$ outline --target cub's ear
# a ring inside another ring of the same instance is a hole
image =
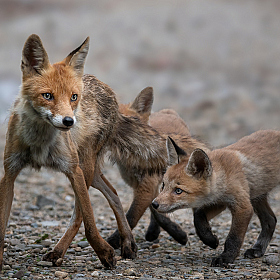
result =
[[[89,37],[87,37],[85,41],[77,48],[70,53],[64,60],[65,64],[68,65],[72,66],[78,76],[82,76],[84,71],[84,66],[86,57],[88,53],[89,47]]]
[[[186,167],[186,173],[197,178],[198,179],[202,178],[206,179],[211,176],[212,172],[212,165],[210,160],[206,153],[203,150],[199,149],[195,149],[192,153],[190,157],[189,161]]]
[[[185,156],[187,155],[185,151],[178,146],[171,137],[168,137],[166,141],[166,145],[167,149],[168,161],[167,163],[169,166],[180,163],[179,162],[180,156]]]
[[[154,98],[153,93],[153,88],[151,87],[146,87],[140,92],[133,102],[130,107],[140,114],[149,113],[150,115],[152,107]]]
[[[37,34],[33,34],[29,36],[24,45],[22,53],[21,69],[23,74],[23,78],[27,76],[33,75],[37,73],[37,74],[41,74],[41,72],[49,67],[49,61],[48,56],[44,48],[40,38]]]

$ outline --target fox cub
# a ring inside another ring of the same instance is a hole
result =
[[[152,204],[160,213],[167,213],[183,208],[194,208],[203,209],[214,206],[228,207],[232,215],[232,225],[224,246],[222,254],[212,259],[211,266],[226,266],[234,261],[238,255],[250,220],[255,211],[260,221],[262,229],[255,245],[244,253],[246,258],[255,258],[263,256],[274,232],[277,220],[267,200],[268,193],[280,183],[280,132],[271,130],[266,131],[259,131],[243,138],[234,144],[221,149],[217,149],[206,153],[202,149],[197,149],[191,153],[190,157],[169,138],[167,142],[168,157],[171,165],[168,169],[163,180],[162,192],[154,200]]]

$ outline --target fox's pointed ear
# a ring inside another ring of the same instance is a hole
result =
[[[177,145],[171,137],[168,137],[166,141],[166,145],[167,149],[168,161],[167,163],[169,166],[180,163],[179,162],[180,156],[186,156],[186,152]]]
[[[212,175],[212,171],[213,171],[211,162],[209,158],[205,152],[203,150],[199,149],[195,149],[192,153],[189,160],[188,164],[186,167],[186,173],[197,178],[198,179],[202,178],[206,179]]]
[[[84,71],[84,66],[86,57],[88,53],[89,47],[89,37],[87,37],[85,41],[77,48],[68,55],[64,60],[65,64],[68,65],[72,66],[76,73],[80,76],[82,76]]]
[[[28,38],[25,43],[23,48],[22,55],[21,69],[23,73],[23,77],[27,75],[31,75],[36,73],[40,74],[41,72],[49,67],[49,61],[48,56],[44,48],[41,40],[39,36],[35,34],[31,34]]]
[[[153,103],[154,98],[153,93],[153,88],[151,87],[146,87],[140,92],[133,102],[130,107],[140,114],[147,113],[151,113],[151,111]]]

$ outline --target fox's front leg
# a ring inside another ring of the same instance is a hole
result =
[[[244,239],[245,234],[247,230],[248,225],[253,214],[253,208],[251,204],[249,198],[248,200],[240,205],[237,201],[234,208],[230,208],[232,215],[232,223],[230,231],[225,242],[224,249],[223,253],[219,256],[212,259],[211,266],[227,267],[229,263],[233,263],[238,255]]]
[[[15,172],[8,172],[10,171],[6,169],[5,174],[0,183],[0,272],[2,269],[3,263],[4,241],[5,233],[9,217],[13,199],[14,191],[14,182],[19,172],[19,170]]]
[[[122,207],[121,202],[115,190],[108,180],[107,180],[103,174],[96,172],[92,184],[92,186],[100,191],[104,195],[113,211],[116,218],[120,235],[121,243],[121,254],[123,258],[127,258],[134,259],[137,254],[137,246],[126,218],[124,211]]]
[[[75,194],[75,196],[81,211],[85,228],[85,234],[88,241],[95,251],[103,265],[108,268],[113,268],[116,264],[116,260],[114,256],[114,250],[100,235],[97,229],[89,196],[88,191],[82,169],[78,166],[71,171],[71,173],[66,174],[70,181]]]
[[[214,234],[212,232],[211,227],[209,223],[210,218],[211,219],[227,208],[223,205],[212,205],[206,207],[193,209],[194,220],[194,224],[196,232],[199,237],[204,244],[211,247],[211,248],[215,249],[218,247],[219,243],[218,237]]]
[[[81,225],[82,221],[82,214],[80,208],[79,208],[77,200],[75,196],[75,202],[74,211],[71,218],[70,223],[66,231],[61,238],[52,251],[51,251],[43,256],[43,260],[52,262],[54,266],[60,266],[62,263],[62,259],[64,256],[72,241],[76,235]]]

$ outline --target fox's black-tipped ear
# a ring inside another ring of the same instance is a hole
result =
[[[153,88],[151,87],[146,87],[140,92],[131,105],[131,108],[135,110],[136,112],[140,114],[147,113],[151,113],[151,111],[153,103],[154,98],[153,93]]]
[[[84,66],[86,57],[88,53],[89,47],[89,37],[87,37],[85,41],[77,48],[73,51],[66,57],[64,61],[66,65],[69,65],[73,67],[76,73],[80,76],[82,76],[84,71]]]
[[[168,161],[167,163],[169,166],[180,163],[179,162],[180,156],[185,156],[187,155],[185,151],[178,146],[171,137],[168,137],[166,141],[167,152],[168,156]]]
[[[49,61],[48,56],[44,48],[41,40],[39,36],[35,34],[31,34],[28,38],[25,43],[23,48],[22,55],[21,69],[23,73],[23,77],[27,76],[28,75],[32,75],[36,73],[40,74],[43,70],[48,68],[49,66]]]
[[[195,149],[192,153],[189,160],[188,164],[186,167],[186,173],[197,178],[198,179],[202,178],[206,179],[212,175],[212,171],[213,171],[211,162],[209,158],[205,152],[203,150],[199,149]]]

